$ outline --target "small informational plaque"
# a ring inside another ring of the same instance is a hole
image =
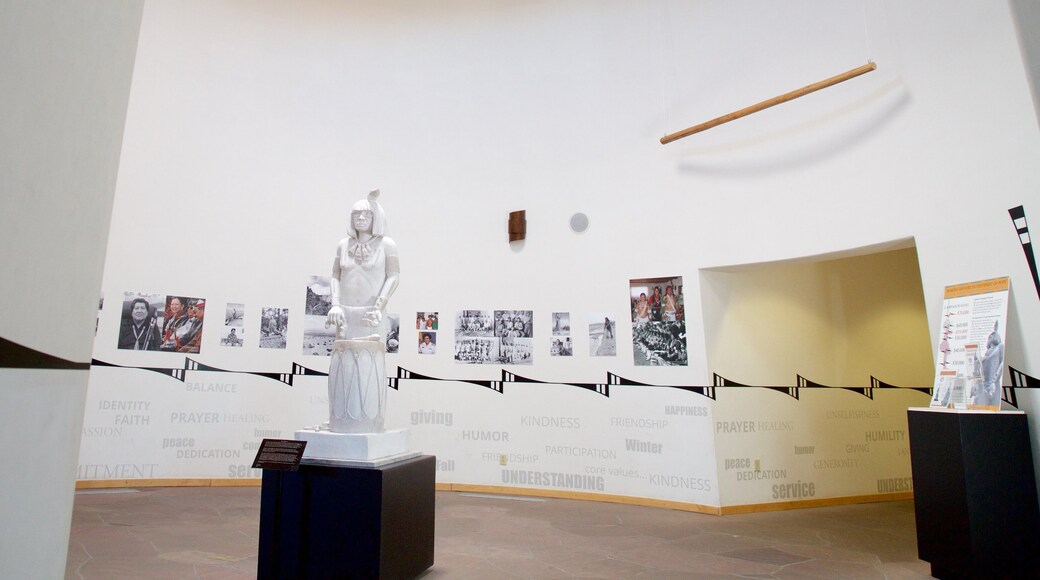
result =
[[[265,438],[262,441],[252,466],[254,468],[290,471],[297,471],[304,453],[307,442],[303,441],[282,439],[269,439]]]

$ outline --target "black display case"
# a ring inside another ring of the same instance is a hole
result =
[[[258,579],[303,578],[360,578],[397,579],[414,578],[434,564],[435,456],[420,456],[379,467],[347,467],[303,464],[296,472],[264,469],[262,481],[258,565]]]
[[[942,409],[910,408],[908,418],[919,558],[930,563],[933,577],[943,579],[974,578],[1040,578],[1040,519],[1026,413],[1021,412],[963,411]]]

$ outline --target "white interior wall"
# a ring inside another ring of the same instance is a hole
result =
[[[0,4],[0,156],[0,271],[4,272],[0,293],[0,336],[38,352],[85,365],[90,361],[109,223],[142,6],[143,2],[93,3],[6,0]],[[89,371],[34,368],[1,368],[0,373],[0,437],[7,455],[0,469],[3,493],[0,497],[0,578],[60,578],[64,573],[72,511],[76,465]],[[16,366],[5,351],[2,367]]]
[[[599,382],[610,372],[653,385],[706,384],[709,378],[696,274],[702,268],[795,258],[915,237],[930,328],[936,328],[943,285],[1004,275],[1013,277],[1013,313],[1026,322],[1040,312],[1006,209],[1037,200],[1037,129],[1008,7],[1002,3],[794,2],[581,2],[498,5],[458,0],[433,7],[421,2],[153,2],[145,7],[104,280],[110,302],[129,290],[205,297],[210,303],[245,302],[248,327],[263,305],[292,309],[288,350],[221,349],[211,316],[199,361],[218,367],[283,372],[300,359],[302,291],[309,275],[325,273],[351,204],[372,187],[380,187],[403,263],[402,285],[389,306],[407,321],[417,311],[441,311],[441,353],[431,358],[404,351],[388,363],[436,377],[498,379],[500,369],[457,365],[448,353],[453,314],[460,309],[532,309],[536,317],[536,364],[510,370],[548,382]],[[539,455],[524,468],[597,470],[639,464],[638,477],[608,476],[606,491],[718,505],[714,429],[708,417],[668,417],[668,406],[712,407],[705,398],[672,389],[614,388],[609,399],[570,386],[509,386],[503,396],[469,384],[411,381],[392,394],[392,419],[407,424],[415,409],[453,412],[454,426],[413,424],[419,447],[456,461],[455,472],[440,471],[439,481],[499,484],[504,472],[483,454]],[[157,465],[157,477],[223,477],[228,463],[178,461],[161,439],[201,432],[207,449],[241,449],[260,427],[290,432],[305,416],[321,420],[321,384],[309,382],[274,402],[265,394],[279,385],[239,374],[197,381],[234,381],[237,393],[205,396],[146,371],[111,371],[94,375],[86,427],[117,427],[105,401],[145,401],[155,405],[146,424],[127,427],[118,438],[85,438],[81,465]],[[633,367],[628,323],[620,324],[617,358],[585,357],[584,323],[591,313],[612,313],[627,321],[627,279],[681,275],[686,283],[689,367]],[[871,74],[667,146],[657,143],[659,136],[861,65],[871,58],[880,66]],[[103,312],[94,356],[128,366],[180,367],[183,356],[116,351],[119,309]],[[257,414],[244,425],[204,428],[174,423],[174,414],[216,406]],[[551,311],[572,312],[576,357],[549,358],[548,325]],[[1020,321],[1022,351],[1008,363],[1040,375],[1034,330]],[[523,245],[506,244],[506,215],[526,208],[529,232]],[[615,452],[610,460],[549,457],[552,444]],[[628,438],[665,442],[666,452],[649,457],[624,451]],[[583,429],[531,428],[524,417],[577,418]],[[511,432],[510,444],[466,442],[466,431]],[[577,236],[565,224],[574,210],[589,213],[591,228]],[[772,400],[752,396],[739,404],[753,416]],[[667,422],[663,427],[634,428],[614,419]],[[655,486],[676,476],[686,488]],[[828,493],[849,494],[841,483]]]
[[[700,272],[709,368],[727,379],[741,384],[794,386],[798,375],[813,382],[834,387],[870,387],[872,375],[885,383],[906,387],[931,387],[934,368],[916,253],[910,241],[903,241],[898,250],[887,247],[859,249],[851,255],[816,257],[785,262],[736,266]],[[720,488],[723,505],[764,503],[770,501],[910,491],[906,407],[928,405],[928,395],[917,391],[873,390],[868,397],[846,389],[801,389],[796,400],[789,394],[774,391],[723,389],[714,412]],[[782,486],[790,481],[812,483],[796,498],[784,493]]]

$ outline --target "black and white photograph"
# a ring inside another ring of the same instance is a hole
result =
[[[609,314],[594,314],[589,316],[589,338],[590,356],[616,356],[616,318],[612,318]]]
[[[261,313],[261,318],[259,344],[260,348],[286,349],[286,335],[289,313],[289,308],[263,307]]]
[[[166,296],[161,331],[161,341],[160,350],[164,351],[184,353],[199,353],[201,349],[206,303],[205,299],[180,296]]]
[[[236,347],[240,347],[244,346],[244,328],[240,326],[225,326],[220,342],[221,346]]]
[[[430,331],[423,331],[419,333],[418,354],[423,355],[429,355],[436,354],[436,332]]]
[[[387,314],[388,322],[388,327],[385,341],[386,353],[398,353],[400,346],[400,314]]]
[[[95,329],[95,337],[97,332],[100,322],[101,313],[103,309],[104,303],[104,297],[103,292],[99,299],[98,309],[97,313]]]
[[[165,296],[158,294],[149,294],[130,292],[124,292],[120,326],[117,348],[128,350],[159,350],[162,342],[160,336],[165,306]]]
[[[505,337],[500,339],[500,350],[498,362],[502,364],[521,365],[533,365],[533,358],[532,354],[533,342],[533,338],[511,337]]]
[[[243,327],[244,323],[245,305],[241,303],[226,303],[225,322],[225,326]]]
[[[639,366],[686,366],[688,361],[687,351],[682,277],[663,277],[630,280],[630,301],[631,309],[634,365]]]
[[[492,364],[498,361],[498,339],[490,337],[469,337],[459,338],[457,337],[455,341],[455,353],[454,357],[456,362],[462,364]]]
[[[331,278],[326,276],[310,276],[306,289],[306,297],[304,317],[304,332],[302,350],[302,355],[325,356],[330,356],[335,342],[335,326],[326,326],[328,312],[331,308]]]
[[[551,341],[550,352],[550,356],[561,356],[566,357],[573,356],[573,344],[570,336],[553,336]]]
[[[573,356],[573,346],[570,335],[570,312],[553,312],[551,319],[552,338],[550,345],[550,356]]]
[[[435,331],[439,329],[439,312],[417,312],[416,319],[416,329],[421,331],[424,330],[430,330]]]
[[[465,310],[457,312],[455,328],[456,344],[458,344],[458,339],[464,337],[491,337],[495,335],[494,328],[494,318],[491,311],[479,310]]]
[[[552,312],[552,336],[568,336],[571,334],[570,329],[570,312]]]
[[[495,336],[502,338],[527,338],[529,339],[533,337],[533,311],[527,310],[494,310],[495,324]]]

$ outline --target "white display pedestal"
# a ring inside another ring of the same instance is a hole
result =
[[[377,433],[337,433],[329,431],[299,430],[293,435],[296,440],[307,442],[303,457],[302,463],[366,467],[375,467],[418,456],[422,453],[409,451],[409,429],[398,429]]]

